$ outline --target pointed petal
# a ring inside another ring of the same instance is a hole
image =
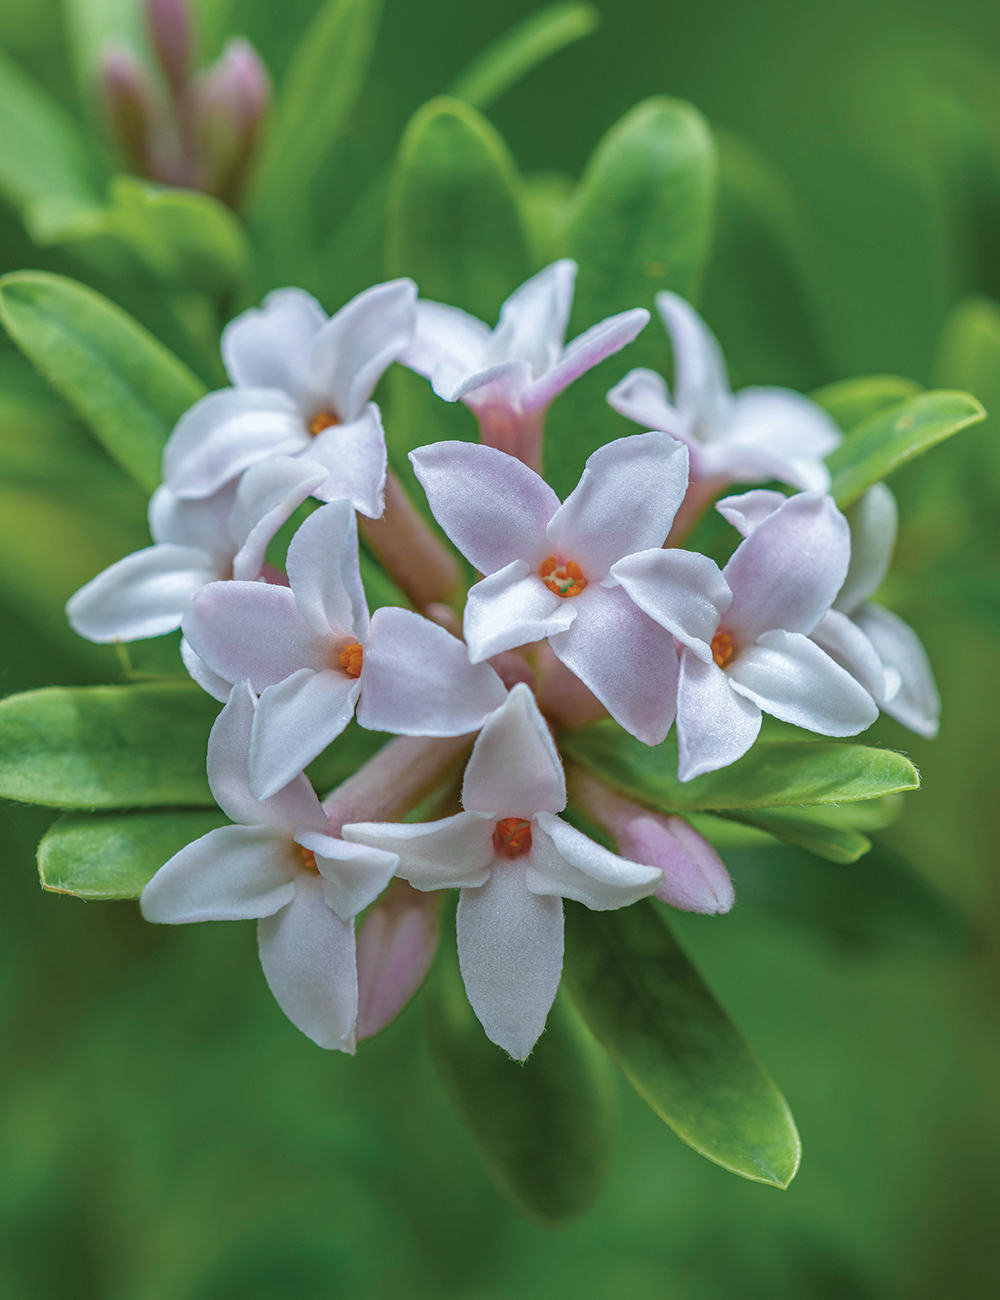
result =
[[[213,672],[196,653],[186,638],[182,636],[180,644],[180,654],[185,667],[194,681],[212,697],[223,703],[228,701],[232,688],[232,684]]]
[[[793,451],[779,453],[770,448],[728,436],[700,448],[697,453],[698,475],[703,478],[717,479],[723,482],[752,484],[778,480],[804,491],[827,492],[831,482],[829,470],[820,459],[797,456]]]
[[[399,855],[396,874],[421,891],[482,885],[487,879],[495,857],[492,839],[495,826],[494,819],[474,812],[462,812],[451,817],[429,823],[353,823],[342,827],[343,840],[361,844]]]
[[[542,478],[518,460],[491,447],[460,442],[442,442],[420,448],[409,455],[417,477],[424,489],[433,513],[450,539],[481,573],[491,574],[518,560],[525,560],[534,569],[548,556],[545,527],[559,508],[559,499]]]
[[[258,923],[258,947],[265,978],[281,1010],[295,1026],[320,1047],[354,1053],[354,1027],[357,1011],[357,981],[353,922],[343,922],[326,903],[322,878],[310,872],[301,872],[296,879],[295,896],[287,907]]]
[[[461,735],[478,730],[493,711],[503,705],[508,693],[494,670],[487,663],[470,664],[466,645],[436,624],[408,610],[386,606],[375,613],[365,648],[358,716],[359,723],[368,729],[402,735],[439,736]]]
[[[864,686],[876,700],[882,701],[886,693],[886,678],[881,660],[871,641],[858,625],[844,614],[832,609],[824,617],[812,632],[811,639]]]
[[[377,898],[387,886],[393,876],[399,861],[397,854],[357,843],[349,843],[325,833],[304,831],[295,836],[296,842],[314,853],[318,869],[326,884],[324,892],[328,904],[342,920],[350,920]]]
[[[439,371],[445,387],[453,387],[466,376],[482,368],[484,355],[491,339],[491,331],[484,323],[457,308],[421,299],[416,305],[416,331],[412,342],[399,359],[402,364],[429,379]]]
[[[494,814],[498,820],[512,815],[529,819],[540,811],[560,812],[566,805],[566,788],[562,765],[549,730],[528,687],[522,682],[514,686],[502,707],[492,714],[477,739],[465,772],[462,793],[463,807],[471,811]]]
[[[523,358],[498,362],[466,376],[447,387],[442,373],[436,371],[433,383],[434,391],[446,401],[461,400],[479,415],[492,409],[512,413],[520,413],[522,406],[522,398],[531,386],[531,366]]]
[[[481,888],[462,890],[457,915],[458,949],[461,970],[468,998],[488,1037],[516,1060],[526,1059],[542,1031],[561,978],[563,954],[563,919],[561,898],[538,896],[527,889],[525,859],[502,864]]]
[[[670,402],[668,387],[664,379],[656,372],[643,368],[636,368],[629,372],[607,395],[608,404],[620,414],[647,429],[665,431],[680,439],[689,433],[679,414]]]
[[[354,637],[363,642],[368,633],[368,610],[359,570],[357,529],[354,511],[348,501],[336,501],[316,511],[299,527],[289,546],[286,559],[286,569],[296,605],[303,619],[317,636]]]
[[[715,508],[745,538],[751,535],[759,524],[787,501],[786,495],[778,491],[767,489],[753,489],[741,494],[729,496],[718,501]]]
[[[528,362],[533,377],[537,379],[551,369],[559,359],[572,304],[577,265],[571,259],[562,259],[544,268],[514,291],[501,307],[498,324],[492,335],[484,360],[487,365],[512,359],[521,359]]]
[[[302,289],[286,288],[268,294],[261,308],[249,309],[230,322],[223,332],[221,346],[224,363],[233,384],[243,388],[251,387],[281,389],[304,406],[309,402],[311,395],[308,366],[309,349],[315,336],[327,318],[320,304]]]
[[[851,536],[851,558],[847,576],[835,602],[835,608],[850,615],[880,587],[887,573],[895,545],[898,522],[898,512],[894,496],[884,483],[877,483],[865,492],[847,513]]]
[[[240,547],[232,563],[232,576],[238,580],[254,581],[263,569],[267,548],[277,531],[326,477],[322,468],[302,458],[275,456],[252,466],[241,479],[228,525],[234,542]]]
[[[471,588],[465,608],[463,626],[470,658],[473,663],[478,663],[504,651],[537,641],[563,631],[571,625],[576,616],[574,601],[562,598],[546,588],[536,572],[531,572],[524,561],[515,561],[505,568],[489,575]]]
[[[534,894],[559,896],[575,900],[594,910],[611,910],[630,904],[655,892],[663,883],[663,872],[658,868],[629,861],[600,846],[557,816],[545,812],[538,814],[537,825],[541,833],[533,832],[532,847],[528,856],[527,886]]]
[[[352,718],[361,683],[338,671],[301,669],[263,691],[257,708],[250,751],[250,788],[255,798],[268,799],[290,782],[340,734]]]
[[[843,736],[857,734],[875,721],[879,712],[869,693],[845,670],[809,639],[801,634],[775,630],[763,634],[756,645],[741,652],[732,662],[727,674],[733,689],[767,712],[785,721],[825,735]]]
[[[605,588],[589,587],[575,599],[579,616],[567,631],[550,636],[550,646],[559,659],[580,678],[620,725],[647,745],[657,745],[665,739],[675,716],[678,666],[677,653],[671,634],[641,610],[622,588]]]
[[[611,574],[637,606],[707,663],[712,660],[711,641],[733,597],[719,567],[705,555],[676,549],[655,548],[625,557],[613,566]]]
[[[254,919],[269,916],[290,903],[295,891],[294,844],[267,826],[230,826],[216,829],[185,847],[158,870],[143,891],[140,903],[145,920],[169,925],[207,921]]]
[[[549,522],[546,533],[555,553],[578,563],[589,583],[602,582],[616,561],[637,551],[662,546],[688,486],[688,448],[666,433],[651,432],[622,438],[600,448],[589,457],[579,483]]]
[[[633,861],[659,867],[664,874],[664,884],[654,893],[657,898],[678,909],[712,915],[730,912],[735,900],[734,888],[729,873],[713,847],[688,823],[678,816],[664,816],[636,806],[634,812],[614,834],[620,853]]]
[[[151,495],[148,510],[149,526],[154,542],[172,543],[182,546],[197,547],[209,553],[220,573],[230,565],[235,548],[229,526],[230,518],[236,496],[236,485],[234,481],[209,497],[195,499],[181,498],[162,483]]]
[[[193,597],[206,585],[219,577],[208,554],[201,549],[164,543],[155,545],[125,557],[94,578],[72,596],[66,606],[68,621],[78,634],[93,642],[131,641],[161,636],[178,628]]]
[[[675,406],[685,426],[699,435],[699,440],[705,442],[725,430],[730,418],[732,402],[725,362],[717,340],[693,307],[677,295],[669,292],[656,294],[656,307],[670,336],[674,355],[675,391]]]
[[[642,308],[635,308],[608,318],[591,327],[568,345],[557,362],[531,385],[521,402],[526,410],[535,410],[545,407],[577,378],[630,343],[650,321],[649,312]]]
[[[733,691],[726,673],[713,663],[704,664],[686,649],[681,653],[677,703],[677,732],[679,747],[678,778],[684,781],[729,765],[748,751],[756,739],[761,725],[760,707]]]
[[[733,416],[728,437],[737,442],[756,447],[790,463],[800,460],[820,462],[843,441],[843,435],[831,416],[813,401],[799,393],[783,388],[750,387],[742,390],[734,397]]]
[[[343,422],[353,421],[360,415],[385,370],[412,342],[416,325],[416,287],[410,279],[399,279],[370,287],[351,300],[321,327],[312,340],[309,356],[311,387],[316,394],[330,395],[334,411]]]
[[[887,670],[895,670],[901,680],[900,688],[883,706],[887,712],[917,734],[930,738],[937,736],[940,713],[940,699],[927,656],[915,632],[892,612],[878,605],[864,604],[855,614],[855,621],[872,642]]]
[[[347,500],[361,513],[370,518],[378,518],[383,514],[387,467],[387,452],[379,408],[373,403],[367,403],[354,421],[329,428],[315,438],[305,454],[311,461],[326,468],[327,477],[314,494],[323,501]]]

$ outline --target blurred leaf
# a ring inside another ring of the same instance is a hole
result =
[[[730,766],[683,783],[677,779],[677,748],[673,741],[649,748],[608,720],[587,727],[560,733],[561,751],[608,783],[642,803],[661,810],[738,810],[790,805],[826,804],[864,800],[919,787],[919,776],[913,764],[901,754],[862,745],[828,742],[758,744]]]
[[[750,1180],[786,1188],[797,1171],[802,1148],[787,1103],[650,903],[644,902],[617,911],[594,913],[574,903],[566,904],[567,940],[565,979],[570,992],[588,1025],[644,1100],[682,1139],[705,1157]]]
[[[934,391],[920,394],[875,416],[855,430],[826,460],[833,477],[831,491],[840,507],[847,507],[869,487],[932,446],[959,431],[985,418],[985,412],[976,399],[962,392]]]
[[[75,67],[80,95],[85,102],[93,99],[97,86],[97,75],[100,56],[106,46],[113,43],[126,45],[141,55],[150,55],[148,32],[145,20],[145,6],[133,0],[63,0],[69,49]]]
[[[547,7],[527,17],[481,52],[450,87],[447,93],[480,109],[488,108],[531,70],[566,46],[594,32],[600,24],[600,14],[591,4],[559,3]]]
[[[165,862],[192,841],[229,822],[220,811],[175,811],[100,815],[68,814],[59,818],[38,845],[38,868],[43,889],[95,900],[137,899],[148,881]]]
[[[810,397],[829,413],[844,432],[850,432],[873,417],[898,406],[921,392],[921,386],[914,381],[894,375],[873,375],[834,382],[812,392]]]
[[[424,992],[428,1038],[435,1065],[473,1136],[487,1169],[506,1198],[528,1219],[552,1228],[582,1213],[596,1197],[608,1171],[614,1128],[611,1091],[606,1064],[572,1007],[559,995],[550,1012],[545,1030],[525,1063],[515,1062],[487,1038],[466,997],[458,964],[453,925],[449,935],[447,927]]]
[[[221,706],[195,686],[186,682],[113,687],[47,688],[11,696],[0,702],[0,797],[70,809],[105,809],[170,805],[213,805],[204,765],[209,732]]]
[[[729,817],[765,831],[779,839],[792,843],[834,863],[847,864],[855,862],[871,849],[871,840],[853,828],[829,826],[811,816],[810,812],[795,807],[767,812],[734,811],[727,813]]]
[[[84,418],[115,459],[149,492],[159,484],[161,451],[178,418],[205,392],[202,383],[171,353],[122,309],[87,287],[65,277],[39,272],[16,272],[0,278],[0,319],[15,342],[49,381]]]
[[[530,252],[531,270],[538,270],[557,259],[562,238],[562,229],[572,202],[575,185],[573,179],[566,174],[543,172],[523,176],[520,194],[521,213]]]
[[[990,298],[975,296],[964,299],[954,309],[944,327],[935,366],[936,382],[972,393],[985,407],[987,419],[978,451],[979,464],[974,467],[968,484],[982,495],[981,508],[992,513],[1000,480],[1000,340],[1000,304]]]

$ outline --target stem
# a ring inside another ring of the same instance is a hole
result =
[[[537,473],[541,474],[543,428],[547,407],[527,413],[515,413],[505,406],[486,406],[475,411],[479,422],[482,443],[495,448],[517,458]]]
[[[556,656],[545,641],[539,646],[535,661],[536,685],[535,692],[540,709],[560,726],[571,728],[583,726],[608,716],[606,709],[587,687]]]
[[[386,485],[384,514],[375,521],[359,515],[359,527],[388,574],[404,592],[418,610],[434,602],[447,603],[455,597],[461,585],[461,572],[454,556],[437,537],[413,505],[396,475],[389,469]]]
[[[725,477],[715,476],[703,478],[692,477],[685,496],[678,510],[665,543],[664,547],[677,547],[694,527],[708,507],[729,483]]]
[[[422,801],[471,748],[475,735],[471,734],[455,737],[398,737],[390,741],[350,777],[330,793],[322,803],[334,835],[338,835],[345,824],[356,822],[399,820]]]

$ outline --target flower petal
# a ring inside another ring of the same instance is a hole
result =
[[[499,362],[466,376],[445,390],[442,375],[435,373],[434,391],[446,401],[463,400],[477,415],[491,409],[517,413],[522,410],[522,398],[531,385],[531,364],[521,358]]]
[[[894,496],[884,483],[876,483],[846,512],[851,534],[851,558],[847,576],[834,604],[835,608],[850,615],[880,587],[887,573],[895,545],[898,522],[898,512]]]
[[[784,493],[774,490],[757,488],[737,495],[732,495],[718,501],[715,508],[745,538],[751,535],[757,526],[783,505],[787,499]]]
[[[465,771],[462,793],[463,807],[471,811],[494,814],[499,820],[512,815],[528,819],[540,811],[560,812],[566,805],[566,788],[562,765],[550,732],[528,687],[522,682],[513,687],[502,707],[492,714],[480,733]]]
[[[573,599],[579,615],[567,631],[550,636],[549,643],[556,656],[579,677],[620,725],[646,744],[655,745],[664,741],[675,716],[678,666],[677,654],[671,634],[641,610],[623,588],[589,587]]]
[[[223,703],[228,700],[232,689],[232,684],[212,671],[196,653],[186,638],[182,636],[180,644],[180,654],[185,667],[194,681],[212,697]]]
[[[725,672],[713,663],[704,664],[685,648],[681,653],[677,703],[677,733],[679,748],[678,778],[684,781],[729,765],[748,751],[756,739],[761,725],[761,712],[757,706],[734,691]]]
[[[352,718],[361,683],[336,670],[314,671],[304,667],[263,691],[256,712],[250,749],[250,789],[256,799],[268,799],[290,782],[340,734]]]
[[[309,370],[313,392],[331,397],[334,413],[344,422],[354,421],[362,412],[380,378],[388,367],[412,342],[416,325],[416,287],[410,279],[399,279],[370,287],[351,300],[321,327],[312,340],[309,356]]]
[[[857,734],[875,721],[879,712],[869,693],[849,673],[804,635],[780,630],[763,633],[756,645],[748,648],[735,657],[727,674],[733,689],[765,711],[785,721],[825,735],[843,736]]]
[[[575,599],[565,599],[550,591],[524,561],[517,560],[475,584],[469,592],[464,614],[463,627],[471,662],[478,663],[504,651],[528,644],[566,630],[576,618]]]
[[[325,467],[328,476],[313,494],[323,501],[348,500],[356,510],[370,518],[378,518],[383,514],[387,467],[387,452],[379,408],[373,403],[368,403],[354,420],[327,429],[315,438],[306,453],[310,461]]]
[[[357,843],[347,843],[328,834],[306,831],[295,835],[296,842],[314,853],[318,870],[326,883],[325,896],[328,904],[342,920],[350,920],[377,898],[387,886],[394,874],[399,861],[397,854]]]
[[[811,639],[866,688],[877,701],[883,701],[886,694],[886,677],[881,660],[871,641],[858,625],[845,615],[836,610],[830,610],[812,632]]]
[[[643,368],[636,368],[629,372],[607,395],[608,404],[620,414],[647,429],[662,430],[681,440],[690,434],[676,409],[671,405],[666,381],[656,372]]]
[[[697,435],[700,441],[707,442],[724,433],[730,421],[733,400],[730,391],[725,362],[717,341],[697,312],[682,298],[672,292],[661,292],[656,295],[656,307],[670,336],[674,355],[675,391],[675,406],[685,426]]]
[[[91,641],[101,643],[159,637],[179,627],[193,597],[206,585],[220,576],[208,554],[200,548],[161,543],[124,557],[89,582],[72,596],[66,606],[67,617],[74,631]]]
[[[431,444],[409,454],[417,477],[425,491],[432,511],[448,536],[479,572],[489,575],[518,560],[525,560],[534,569],[548,556],[545,527],[559,508],[559,498],[542,478],[517,459],[491,447],[455,441]]]
[[[468,998],[488,1037],[516,1060],[526,1059],[542,1031],[561,978],[563,954],[563,919],[561,899],[536,895],[526,888],[526,865],[523,860],[506,862],[492,872],[486,884],[477,889],[462,889],[457,914],[458,954]]]
[[[344,841],[367,845],[399,856],[397,875],[421,891],[482,885],[487,879],[495,857],[493,845],[494,820],[475,812],[464,812],[431,823],[356,823],[345,825],[341,831]]]
[[[855,621],[872,642],[886,669],[897,672],[902,682],[897,691],[883,706],[886,711],[917,734],[930,738],[937,736],[940,714],[940,699],[927,656],[915,632],[892,612],[874,604],[864,604],[855,612]]]
[[[281,1010],[295,1026],[319,1046],[353,1053],[358,994],[353,921],[343,922],[326,903],[323,878],[310,872],[301,872],[296,879],[295,896],[287,907],[258,923],[258,949],[265,978]]]
[[[400,357],[400,363],[429,379],[439,372],[445,389],[455,386],[466,376],[482,368],[484,355],[491,338],[491,331],[487,325],[458,308],[421,299],[416,304],[416,331],[412,342]]]
[[[209,553],[220,573],[230,565],[235,548],[230,531],[230,518],[236,497],[236,485],[235,480],[209,497],[195,499],[183,498],[161,483],[149,500],[148,514],[150,529],[154,542],[172,543],[182,546],[197,547]]]
[[[633,341],[650,320],[649,312],[642,308],[635,308],[610,317],[594,325],[570,343],[556,362],[547,372],[540,375],[525,394],[522,401],[525,410],[536,410],[546,406],[580,376]]]
[[[295,892],[294,880],[296,873],[294,843],[268,826],[237,826],[217,828],[186,846],[159,869],[143,890],[140,903],[146,921],[168,924],[226,920],[254,919],[269,916],[290,903]]]
[[[323,468],[302,458],[273,456],[252,466],[243,476],[239,484],[229,521],[229,526],[233,541],[240,548],[232,562],[232,577],[238,580],[253,581],[259,576],[264,565],[267,547],[278,530],[326,477]]]
[[[712,660],[711,641],[732,599],[732,594],[717,565],[705,555],[672,548],[654,548],[625,557],[613,566],[611,574],[637,606],[707,663]]]
[[[286,288],[268,293],[261,308],[253,308],[243,312],[226,326],[222,336],[221,347],[224,364],[233,384],[242,387],[282,389],[305,408],[312,396],[308,364],[309,350],[315,336],[328,318],[318,302],[302,289]]]
[[[348,501],[336,501],[317,510],[300,526],[288,547],[286,569],[296,605],[303,619],[317,636],[353,636],[363,643],[368,633],[368,608],[359,570],[357,529],[354,511]]]
[[[551,369],[559,359],[572,304],[577,265],[572,259],[562,259],[549,265],[528,280],[512,293],[501,307],[497,326],[492,335],[484,359],[486,365],[519,358],[529,363],[532,377],[537,379]]]
[[[527,886],[534,894],[559,896],[577,901],[594,910],[618,909],[653,893],[663,884],[663,872],[658,868],[627,860],[602,847],[555,815],[543,812],[538,814],[536,826],[541,833],[533,832],[532,847],[528,856]]]
[[[825,467],[818,464],[843,441],[843,435],[831,416],[817,404],[801,394],[784,388],[752,387],[741,390],[735,397],[728,439],[767,452],[793,466],[798,462],[814,462],[825,474]],[[807,486],[813,490],[822,490],[828,484],[811,482]],[[798,486],[794,479],[783,479]]]

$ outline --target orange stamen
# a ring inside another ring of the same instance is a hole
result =
[[[493,836],[494,849],[500,857],[512,859],[522,856],[530,850],[532,841],[530,820],[514,816],[497,821]]]
[[[573,561],[563,561],[555,556],[549,556],[540,566],[539,575],[548,589],[561,597],[570,597],[578,595],[587,586],[587,582],[579,566]]]
[[[314,852],[298,844],[298,848],[306,868],[313,871],[318,871],[315,854]]]
[[[730,633],[720,632],[713,637],[710,647],[715,664],[722,668],[729,661],[735,651]]]
[[[339,665],[350,678],[358,678],[361,674],[363,663],[363,646],[357,642],[351,642],[344,646],[339,655]]]
[[[329,411],[321,411],[314,416],[309,424],[309,431],[315,437],[328,428],[338,425],[340,421],[336,415]]]

